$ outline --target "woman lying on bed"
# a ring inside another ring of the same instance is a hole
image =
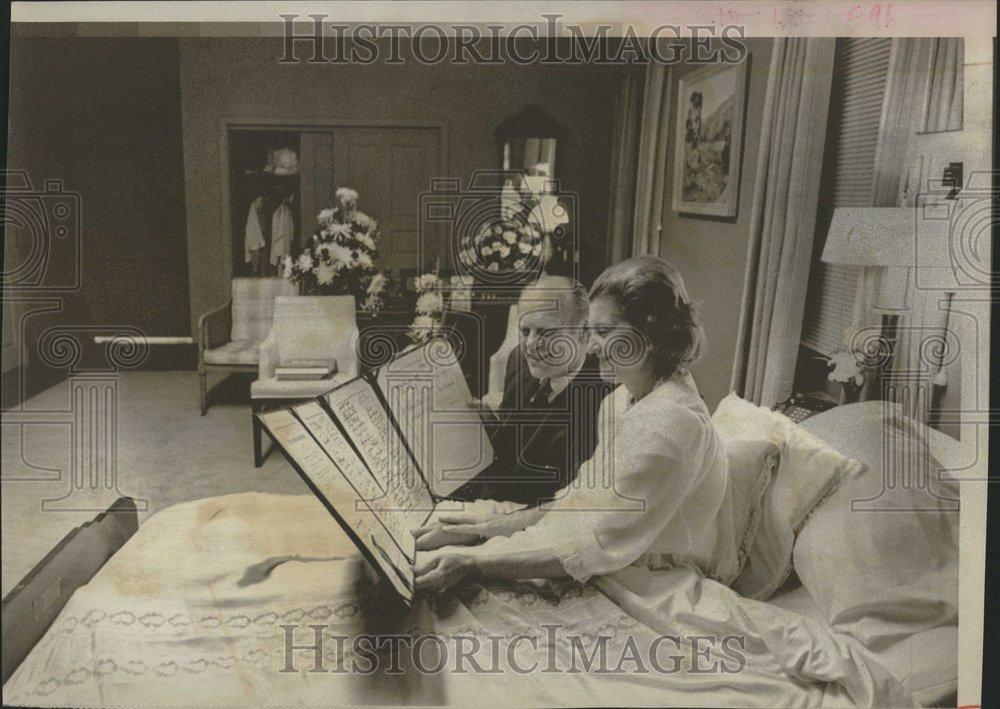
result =
[[[602,378],[621,385],[602,402],[597,447],[591,459],[582,466],[575,480],[546,505],[478,519],[446,519],[416,531],[418,551],[429,552],[419,556],[415,567],[417,589],[440,591],[469,579],[524,579],[572,577],[581,582],[627,569],[695,568],[705,576],[729,584],[738,572],[726,454],[709,420],[709,413],[687,368],[699,353],[702,337],[680,274],[663,259],[641,256],[610,267],[596,280],[590,295],[591,348],[600,360]]]

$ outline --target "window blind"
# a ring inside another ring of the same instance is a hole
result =
[[[835,72],[819,206],[817,213],[817,230],[803,323],[802,344],[828,356],[842,347],[845,334],[852,326],[856,290],[862,268],[823,263],[820,259],[834,207],[873,206],[875,158],[888,71],[891,38],[844,38],[837,40]]]

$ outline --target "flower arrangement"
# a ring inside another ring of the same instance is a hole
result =
[[[540,270],[540,260],[542,256],[544,235],[542,225],[534,212],[535,203],[521,199],[509,184],[501,195],[501,208],[496,216],[480,225],[475,231],[463,236],[458,256],[463,265],[490,274],[526,273]]]
[[[568,211],[555,194],[548,193],[550,181],[543,178],[522,177],[520,186],[515,186],[512,180],[506,181],[500,194],[500,208],[496,217],[483,223],[471,235],[463,237],[458,257],[464,267],[477,270],[489,280],[491,274],[510,275],[519,280],[528,274],[540,274],[553,246],[548,240],[569,222]]]
[[[318,224],[316,230],[297,259],[287,259],[285,270],[290,280],[300,285],[306,293],[322,295],[355,295],[362,309],[375,314],[383,306],[382,295],[386,285],[386,278],[375,266],[379,229],[376,221],[362,212],[356,210],[357,193],[342,187],[337,192],[339,207],[321,210],[317,218]]]
[[[857,400],[865,380],[866,369],[863,363],[864,359],[859,357],[854,345],[856,338],[853,331],[849,330],[845,333],[842,348],[826,359],[827,363],[831,370],[827,376],[830,381],[840,383],[843,389],[843,403],[852,403]]]
[[[442,284],[436,273],[428,273],[417,277],[415,286],[418,296],[415,307],[416,316],[410,327],[409,336],[416,343],[426,342],[443,328],[444,322],[444,301],[441,288]]]
[[[828,375],[829,381],[838,382],[844,384],[852,383],[856,385],[862,384],[864,379],[864,373],[853,352],[844,351],[835,353],[827,359],[828,363],[833,369]]]
[[[530,264],[536,263],[542,252],[542,233],[527,222],[515,219],[502,219],[481,228],[470,241],[464,244],[460,254],[466,266],[475,264],[489,272],[496,273],[527,270]]]

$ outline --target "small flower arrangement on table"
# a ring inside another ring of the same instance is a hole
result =
[[[866,368],[864,364],[864,357],[859,357],[859,353],[854,350],[854,343],[856,338],[850,330],[845,336],[842,348],[826,359],[828,365],[832,368],[828,376],[829,381],[840,383],[843,389],[843,403],[852,403],[857,401],[866,378]]]
[[[416,343],[424,343],[441,331],[444,325],[444,302],[442,282],[436,273],[428,273],[417,277],[415,283],[415,289],[418,295],[415,307],[416,316],[410,327],[409,336]]]
[[[338,207],[325,209],[319,212],[317,229],[308,241],[298,258],[286,260],[286,273],[290,280],[300,285],[305,293],[319,295],[354,295],[362,310],[375,314],[383,306],[382,295],[386,285],[386,278],[375,266],[379,228],[377,222],[366,214],[357,210],[357,192],[342,187],[337,190]]]

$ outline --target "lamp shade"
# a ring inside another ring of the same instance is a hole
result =
[[[845,207],[835,209],[821,258],[825,263],[861,266],[913,266],[915,258],[914,254],[916,211],[912,208]]]

